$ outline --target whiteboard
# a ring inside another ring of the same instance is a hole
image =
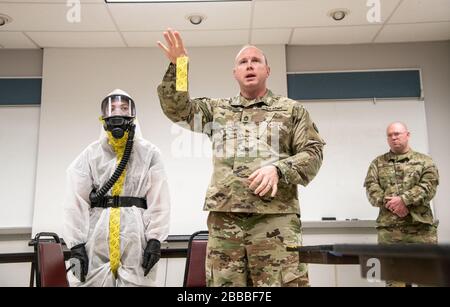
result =
[[[0,141],[1,143],[0,158],[2,165],[0,173],[0,185],[1,189],[0,198],[0,228],[23,228],[31,227],[32,223],[33,208],[35,184],[36,162],[38,139],[40,110],[40,106],[2,106],[0,109]]]
[[[324,148],[324,158],[322,166],[316,178],[306,187],[299,187],[299,196],[302,220],[312,221],[319,220],[323,217],[334,217],[338,220],[353,219],[376,219],[379,210],[371,206],[368,202],[363,184],[369,166],[373,159],[389,150],[385,132],[387,127],[391,122],[398,121],[404,122],[411,132],[410,145],[413,150],[428,154],[428,141],[424,102],[417,100],[377,100],[376,102],[370,101],[331,101],[301,102],[310,114],[326,144]]]

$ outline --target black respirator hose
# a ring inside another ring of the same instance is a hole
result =
[[[135,130],[135,125],[131,125],[129,132],[128,137],[123,156],[119,164],[111,177],[102,188],[98,191],[92,190],[89,196],[89,198],[92,205],[98,202],[100,198],[101,198],[109,191],[119,178],[125,169],[131,155],[132,147],[133,147]]]

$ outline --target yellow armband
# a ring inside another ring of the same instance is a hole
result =
[[[188,89],[188,60],[189,58],[187,56],[177,57],[176,68],[176,91],[187,91]]]

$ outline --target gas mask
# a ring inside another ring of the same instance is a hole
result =
[[[133,124],[134,119],[136,115],[136,111],[134,102],[132,98],[125,92],[119,89],[117,89],[112,92],[103,100],[101,105],[102,117],[104,121],[104,129],[111,132],[112,136],[117,139],[119,139],[123,137],[126,131],[130,131]]]
[[[97,188],[93,188],[89,196],[90,201],[93,206],[98,204],[119,178],[125,169],[131,155],[134,141],[135,127],[133,122],[136,115],[136,111],[134,102],[128,94],[121,90],[117,89],[112,92],[103,100],[101,105],[102,117],[104,121],[104,129],[111,132],[111,135],[116,139],[122,139],[128,130],[128,137],[125,146],[122,158],[110,179],[97,192]]]

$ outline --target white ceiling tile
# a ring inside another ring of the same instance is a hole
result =
[[[254,9],[253,27],[258,28],[281,27],[300,27],[323,26],[367,25],[371,24],[367,19],[367,14],[370,8],[366,5],[367,1],[363,0],[329,0],[325,1],[309,0],[299,0],[295,1],[285,0],[279,0],[275,1],[256,1]],[[390,15],[398,4],[400,0],[380,0],[381,6],[381,22],[384,22]],[[327,15],[332,9],[348,9],[350,13],[344,20],[337,22]]]
[[[80,11],[81,21],[72,23],[67,20],[67,15],[71,8],[63,4],[46,4],[0,3],[0,12],[13,18],[13,22],[2,27],[0,31],[116,31],[115,27],[105,5],[103,4],[81,4]]]
[[[399,24],[385,25],[380,33],[374,42],[404,42],[427,41],[450,40],[450,22],[440,22],[438,23],[429,23],[407,24]]]
[[[248,44],[249,30],[225,30],[221,31],[219,30],[217,31],[188,31],[181,33],[185,44],[188,47],[217,46],[228,46],[241,45]]]
[[[251,44],[259,45],[268,44],[288,44],[289,40],[292,30],[290,29],[253,29],[251,35]]]
[[[156,41],[164,41],[163,34],[159,31],[157,32],[122,32],[122,36],[123,35],[126,42],[129,47],[157,47]]]
[[[371,42],[374,37],[381,27],[381,25],[372,25],[370,26],[360,26],[338,27],[299,28],[295,29],[290,44],[295,45],[309,45],[332,44],[354,44],[367,43]]]
[[[36,45],[21,32],[0,32],[0,45],[6,48],[16,49],[23,48],[33,49],[38,48]]]
[[[388,24],[395,23],[404,23],[427,22],[450,21],[450,0],[404,0],[392,17]]]
[[[126,47],[120,35],[116,32],[28,32],[27,35],[42,47],[82,48],[99,47]]]
[[[118,26],[121,31],[161,31],[165,30],[169,27],[179,30],[199,30],[222,29],[245,29],[249,27],[250,23],[251,2],[226,2],[214,3],[208,2],[206,3],[177,3],[163,4],[159,3],[145,4],[112,4],[108,6]],[[205,15],[206,19],[199,25],[192,25],[186,18],[186,16],[193,13]]]
[[[81,23],[69,23],[66,18],[69,8],[67,4],[72,0],[0,0],[0,12],[12,17],[14,22],[0,28],[0,46],[7,48],[35,48],[36,46],[21,31],[49,46],[59,47],[89,47],[120,46],[124,45],[118,29],[122,31],[128,47],[154,47],[156,40],[163,40],[162,32],[170,27],[180,31],[188,46],[211,46],[251,44],[287,44],[293,30],[292,44],[345,44],[371,42],[381,25],[369,23],[366,18],[369,8],[366,0],[257,0],[241,2],[216,3],[208,2],[201,3],[105,4],[103,0],[81,0]],[[450,21],[450,0],[381,0],[382,21],[386,20],[397,7],[397,9],[375,42],[392,42],[438,40],[448,39],[449,22],[436,23],[436,21]],[[350,10],[349,16],[341,22],[336,22],[326,15],[333,8],[345,8]],[[208,16],[200,26],[195,26],[186,21],[186,16],[192,13],[198,13]],[[400,24],[422,22],[422,26]],[[97,32],[94,34],[81,34],[85,31]]]
[[[183,42],[186,47],[214,46],[239,45],[243,45],[248,43],[249,30],[213,30],[211,31],[185,31],[181,32]],[[129,47],[157,47],[156,43],[158,40],[165,43],[163,36],[161,32],[122,32],[123,35]]]

